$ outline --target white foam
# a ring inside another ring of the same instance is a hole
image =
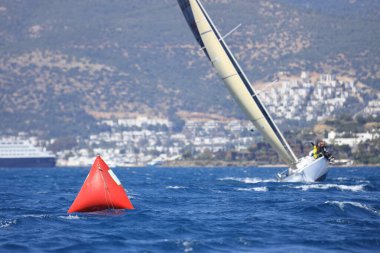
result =
[[[370,181],[365,179],[356,179],[354,180],[358,183],[361,183],[370,184]],[[338,177],[337,180],[341,182],[346,181],[352,180],[350,179],[352,178],[342,177]]]
[[[0,224],[0,228],[6,228],[16,224],[17,222],[17,220],[15,219],[13,220],[9,220],[1,221]]]
[[[288,182],[292,183],[305,182],[305,180],[302,174],[294,174],[292,175],[291,175],[282,180],[281,182]]]
[[[22,215],[22,217],[27,218],[31,217],[34,218],[45,218],[49,216],[45,214],[25,214],[27,215]]]
[[[265,182],[277,182],[277,180],[273,179],[264,179],[255,177],[253,178],[246,177],[246,178],[228,177],[224,177],[226,178],[221,178],[217,180],[224,181],[236,181],[248,184],[253,184]]]
[[[167,186],[166,189],[186,189],[189,187],[179,186]]]
[[[343,191],[354,191],[352,192],[364,191],[364,189],[365,185],[348,185],[330,184],[311,184],[307,185],[296,186],[293,188],[299,189],[303,189],[301,190],[306,191],[312,189],[320,189],[325,190],[334,188]]]
[[[261,187],[245,188],[237,188],[238,191],[248,191],[263,192],[267,192],[268,190],[268,188],[264,186],[265,187]]]
[[[380,211],[379,211],[367,206],[367,205],[358,202],[344,201],[327,201],[324,203],[328,204],[337,205],[343,212],[346,205],[351,205],[368,211],[377,215],[380,215]]]
[[[127,192],[126,188],[125,190],[128,194],[129,199],[135,199],[139,197],[141,195],[133,192],[134,193],[131,192]]]
[[[193,251],[192,244],[192,242],[190,241],[184,241],[182,244],[182,245],[184,248],[184,252],[189,252]]]
[[[77,215],[69,215],[67,216],[59,216],[59,218],[71,220],[76,220],[81,218]]]

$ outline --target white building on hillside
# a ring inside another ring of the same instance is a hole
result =
[[[347,145],[351,147],[352,148],[357,146],[358,144],[363,143],[369,140],[373,140],[379,138],[380,138],[380,134],[377,132],[370,133],[370,132],[361,133],[353,134],[353,137],[341,137],[334,131],[330,131],[328,134],[328,138],[327,138],[323,140],[330,144],[339,145]]]

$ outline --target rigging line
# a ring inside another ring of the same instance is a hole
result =
[[[104,178],[103,173],[104,172],[102,168],[101,170],[99,163],[98,164],[98,169],[99,169],[101,173],[100,173],[102,178],[105,192],[105,198],[107,203],[107,207],[110,208],[114,209],[114,206],[112,202],[110,193],[108,189],[109,189],[107,184]],[[108,204],[109,202],[110,204],[110,205]],[[107,194],[108,192],[108,196]]]
[[[108,186],[107,184],[107,189],[106,193],[108,193],[109,202],[110,202],[112,210],[113,209],[115,209],[113,204],[112,200],[111,196],[112,198],[111,193],[109,190]]]
[[[219,41],[223,40],[239,28],[242,24],[240,24],[238,25],[226,34],[217,40]],[[204,46],[200,48],[199,51],[201,51],[205,49],[206,47]],[[200,20],[202,21],[196,21],[196,24],[198,24],[198,22],[201,23],[199,22],[208,21],[206,20]],[[201,34],[199,35],[203,35],[207,32],[204,32]],[[210,31],[206,31],[208,32]]]
[[[101,170],[99,163],[98,165],[98,169],[100,172],[102,178],[104,191],[104,197],[106,201],[107,205],[107,209],[109,207],[108,202],[106,191],[107,187],[104,179],[102,173],[102,168]]]
[[[252,95],[252,97],[257,96],[262,92],[266,91],[268,88],[272,86],[278,82],[278,80],[275,80],[273,81],[269,84],[264,87],[263,89],[256,91],[256,93]]]
[[[109,208],[108,200],[107,195],[107,185],[104,178],[102,173],[103,171],[100,166],[98,162],[98,170],[100,171],[100,175],[101,175],[103,181],[104,195],[107,205],[107,208]]]
[[[232,33],[238,29],[242,24],[241,23],[238,25],[229,32],[222,37],[221,39],[225,39],[227,37]]]

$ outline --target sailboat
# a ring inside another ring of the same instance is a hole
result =
[[[327,157],[323,156],[315,159],[311,156],[308,156],[298,159],[265,107],[240,66],[225,42],[223,37],[220,34],[203,6],[199,0],[177,0],[184,16],[195,38],[207,57],[211,62],[216,71],[227,87],[230,92],[258,131],[264,136],[266,140],[277,153],[280,157],[289,167],[287,170],[277,175],[278,181],[301,181],[310,182],[321,181],[325,179],[329,168],[329,162]]]

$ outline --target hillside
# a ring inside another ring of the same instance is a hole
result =
[[[151,115],[172,113],[176,111],[189,111],[213,113],[242,118],[242,113],[215,74],[209,63],[197,46],[175,1],[156,1],[150,0],[128,1],[117,0],[51,1],[36,0],[32,1],[7,1],[0,4],[0,115],[4,120],[0,122],[1,134],[21,131],[32,132],[41,136],[84,135],[98,130],[97,119],[103,117],[124,117],[135,112]],[[243,26],[226,40],[252,82],[273,80],[278,73],[284,71],[295,75],[304,70],[350,77],[374,88],[380,89],[380,49],[377,44],[380,39],[380,3],[375,0],[360,1],[350,0],[331,1],[322,5],[320,1],[292,0],[249,1],[209,0],[204,4],[222,33],[226,33],[241,22]]]

